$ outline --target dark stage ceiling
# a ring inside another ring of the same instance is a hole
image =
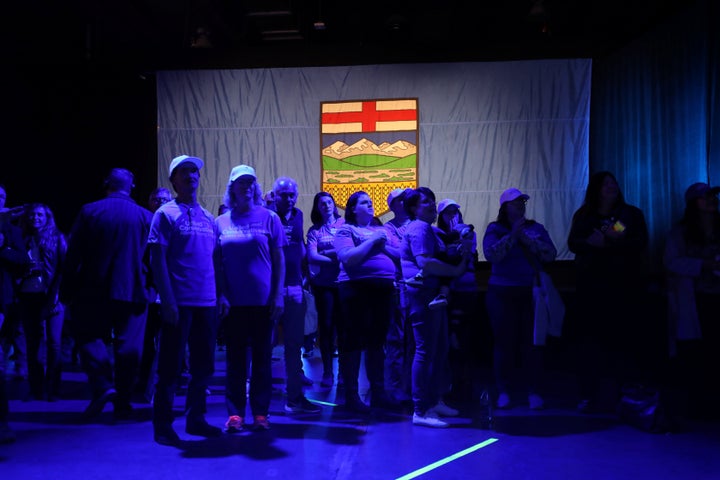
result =
[[[600,57],[625,44],[659,23],[669,21],[694,2],[673,0],[435,0],[431,1],[393,0],[311,0],[305,1],[269,0],[85,0],[62,2],[28,0],[4,6],[9,19],[10,46],[13,55],[20,63],[61,64],[96,63],[149,71],[168,68],[230,68],[416,62],[500,60],[537,58]]]

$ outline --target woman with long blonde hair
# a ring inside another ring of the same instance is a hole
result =
[[[61,371],[60,355],[64,310],[58,299],[58,292],[63,265],[67,248],[65,237],[56,226],[53,213],[47,205],[40,203],[33,203],[25,206],[20,221],[25,249],[28,256],[29,262],[20,281],[18,292],[20,312],[27,343],[29,393],[27,400],[46,399],[50,401],[56,400],[59,394]]]

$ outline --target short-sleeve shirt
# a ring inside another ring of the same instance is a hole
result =
[[[387,254],[383,252],[381,247],[375,246],[364,260],[358,264],[353,266],[347,266],[341,262],[340,271],[338,278],[338,282],[371,278],[379,279],[378,278],[394,280],[396,271],[394,262]],[[376,230],[384,228],[381,226],[372,226],[362,227],[346,223],[338,229],[335,239],[335,248],[337,252],[349,247],[356,247],[369,239]]]
[[[213,216],[205,209],[199,205],[192,208],[173,200],[161,206],[153,216],[147,244],[158,244],[167,248],[166,260],[170,282],[178,306],[216,306],[216,293],[213,260],[213,253],[216,241],[216,230]]]
[[[231,306],[261,306],[269,304],[272,282],[272,250],[286,246],[287,242],[283,226],[278,215],[265,207],[256,207],[246,213],[228,212],[215,219],[218,233],[218,244],[221,256],[226,289],[225,294]]]
[[[437,257],[445,248],[443,243],[436,233],[431,224],[421,220],[416,219],[409,223],[405,231],[401,248],[401,264],[404,277],[413,277],[421,270],[417,262],[417,256],[425,256],[429,258]],[[424,274],[424,286],[432,288],[438,286],[438,277],[432,277]]]
[[[309,247],[314,245],[318,254],[323,255],[330,251],[334,251],[334,245],[335,237],[339,228],[344,224],[344,219],[338,218],[335,222],[318,226],[316,225],[311,226],[307,234],[307,245]],[[340,269],[339,262],[330,263],[310,264],[311,282],[313,285],[326,286],[332,286],[336,285]]]
[[[387,222],[383,226],[388,233],[388,239],[391,245],[397,248],[401,246],[405,231],[410,222],[405,222],[402,226],[397,226],[392,220]]]

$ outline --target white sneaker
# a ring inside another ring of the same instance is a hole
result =
[[[438,404],[431,409],[440,416],[447,417],[454,417],[458,415],[459,411],[455,409],[448,406],[441,400]]]
[[[442,294],[438,294],[428,305],[429,309],[433,310],[445,307],[448,305],[448,301],[446,296]]]
[[[510,398],[508,394],[504,392],[503,392],[499,394],[496,404],[497,409],[504,409],[509,408],[510,404]]]
[[[449,424],[438,418],[436,413],[431,410],[429,410],[423,415],[414,412],[413,419],[413,423],[414,425],[430,427],[435,428],[447,428]]]
[[[405,284],[414,287],[422,287],[423,285],[424,278],[422,273],[417,273],[415,276],[407,278],[404,280]]]

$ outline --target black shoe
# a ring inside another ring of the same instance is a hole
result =
[[[124,421],[131,420],[134,412],[134,409],[130,403],[126,402],[115,402],[114,405],[113,416],[115,421]]]
[[[322,411],[322,409],[318,405],[314,404],[308,400],[303,396],[298,402],[292,402],[288,401],[283,409],[288,413],[318,413]]]
[[[390,397],[383,391],[379,391],[377,392],[373,392],[371,396],[371,407],[373,408],[389,410],[399,410],[401,406],[399,402],[396,401]]]
[[[222,435],[222,430],[218,427],[213,426],[207,423],[204,419],[192,420],[187,419],[186,424],[186,433],[197,436],[208,437],[217,437]]]
[[[28,393],[28,394],[24,396],[22,400],[23,402],[40,401],[44,399],[42,393]]]
[[[179,437],[170,425],[160,427],[155,425],[154,432],[154,438],[155,442],[161,445],[168,446],[175,446],[180,445],[181,441]]]
[[[358,413],[370,413],[370,407],[361,400],[358,394],[349,394],[351,395],[346,395],[345,408],[347,410]]]
[[[86,408],[83,413],[83,418],[89,419],[97,417],[103,410],[106,404],[107,403],[113,401],[117,396],[117,391],[113,388],[109,388],[101,395],[93,399]]]
[[[6,422],[0,421],[0,444],[8,444],[12,443],[16,441],[16,436],[14,432]]]

